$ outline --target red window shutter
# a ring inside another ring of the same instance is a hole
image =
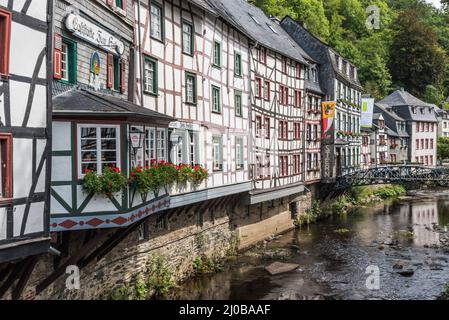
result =
[[[113,55],[110,53],[108,53],[107,60],[107,88],[111,88],[113,87],[114,79],[114,72],[113,59]]]
[[[11,25],[11,13],[8,11],[0,9],[0,28],[1,32],[0,37],[0,74],[7,76],[9,75],[9,69],[10,47]]]
[[[125,61],[126,60],[122,59],[120,61],[120,89],[121,93],[124,93],[126,91],[125,78]]]
[[[126,4],[127,6],[127,1],[126,0],[122,0],[122,9],[126,11],[126,6],[127,8]]]
[[[62,77],[62,36],[59,34],[55,34],[54,37],[54,42],[53,63],[53,77],[56,79],[61,79]]]

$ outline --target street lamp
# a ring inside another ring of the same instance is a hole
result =
[[[130,146],[132,149],[133,160],[136,161],[136,165],[137,163],[137,156],[138,150],[139,150],[143,148],[143,144],[145,137],[145,133],[141,131],[133,131],[129,133],[129,138]]]

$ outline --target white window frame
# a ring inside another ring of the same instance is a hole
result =
[[[68,53],[69,48],[68,44],[63,42],[62,41],[61,60],[61,80],[69,82],[69,66],[68,57],[69,51]]]
[[[217,113],[221,113],[221,88],[217,86],[212,85],[211,92],[212,90],[212,112]],[[218,101],[217,102],[215,98],[216,98],[215,93],[219,94],[218,95],[217,97]]]
[[[156,73],[157,74],[156,70],[157,66],[157,62],[151,59],[144,57],[144,92],[147,93],[155,94],[156,92],[155,81],[156,83],[157,79],[155,79]],[[152,70],[151,68],[147,68],[147,63],[152,66]]]
[[[156,143],[155,145],[156,149],[156,156],[158,161],[165,160],[163,161],[167,160],[167,130],[164,128],[156,128],[156,135],[155,139]],[[163,133],[163,138],[161,138],[161,133]],[[160,152],[164,153],[163,157]]]
[[[235,137],[235,150],[236,154],[235,156],[236,170],[243,170],[244,168],[244,150],[243,137]]]
[[[151,8],[150,13],[151,17],[150,32],[150,36],[161,41],[163,40],[163,22],[162,11],[163,11],[162,7],[157,4],[153,3],[151,3]],[[158,11],[153,11],[153,10],[157,10]]]
[[[212,167],[213,171],[223,171],[223,166],[224,168],[223,161],[223,137],[214,135],[212,138]],[[218,138],[218,141],[214,140]]]
[[[194,31],[193,23],[188,21],[183,21],[182,24],[182,47],[183,53],[190,55],[194,54],[193,50],[194,46]],[[188,32],[183,28],[188,26],[189,30]],[[186,36],[188,36],[188,39],[186,39]]]
[[[81,153],[81,132],[83,128],[96,128],[96,143],[97,147],[95,151],[97,152],[97,173],[102,175],[103,167],[101,159],[101,154],[102,150],[101,145],[101,128],[112,128],[116,129],[116,167],[121,169],[121,152],[120,148],[121,140],[121,129],[119,125],[97,124],[77,124],[77,155],[78,159],[77,164],[78,177],[84,177],[84,173],[82,170],[82,165],[83,163]]]

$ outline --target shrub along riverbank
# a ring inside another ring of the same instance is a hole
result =
[[[318,201],[313,201],[311,208],[298,216],[294,222],[297,227],[313,223],[319,220],[330,216],[334,214],[343,214],[348,212],[355,208],[374,205],[383,201],[396,198],[405,195],[407,191],[406,188],[400,185],[377,185],[373,186],[352,187],[346,194],[325,203],[321,203]]]

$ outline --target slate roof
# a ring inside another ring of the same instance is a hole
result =
[[[395,113],[387,109],[389,107],[387,106],[379,103],[375,103],[375,108],[376,106],[379,110],[381,112],[388,115],[394,119],[398,121],[405,121],[404,119]]]
[[[307,90],[312,91],[319,94],[324,95],[324,93],[321,88],[319,82],[317,82],[309,80],[305,80],[304,85]]]
[[[431,104],[429,104],[417,98],[406,91],[402,89],[398,89],[388,96],[386,97],[382,100],[377,103],[379,104],[389,106],[422,106],[435,107],[435,105]]]
[[[280,25],[279,22],[273,20],[266,16],[262,10],[244,0],[208,0],[209,2],[222,17],[231,24],[250,38],[256,41],[264,46],[285,56],[307,65],[307,60],[316,62],[313,58],[308,55],[287,33]]]
[[[203,9],[215,15],[217,15],[217,13],[214,9],[208,2],[209,1],[203,0],[189,0],[190,2]]]
[[[400,135],[396,132],[388,127],[386,127],[386,132],[388,136],[399,137]]]
[[[306,38],[302,37],[303,41],[308,43],[303,44],[305,49],[313,56],[316,54],[316,50],[321,50],[319,51],[327,50],[326,55],[326,61],[321,61],[322,65],[323,63],[329,64],[334,72],[336,77],[345,82],[349,83],[354,86],[361,90],[362,88],[361,84],[357,76],[354,80],[354,78],[339,69],[335,58],[336,53],[343,61],[347,61],[350,65],[355,66],[351,61],[345,58],[329,45],[316,36],[305,27],[300,22],[296,21],[289,16],[285,16],[281,23],[283,26],[290,25],[289,29],[292,34],[293,38],[295,38],[295,33],[301,33],[308,36]],[[292,28],[290,27],[295,26]]]
[[[437,122],[436,113],[436,106],[432,104],[427,103],[415,97],[403,89],[398,89],[388,96],[382,100],[377,103],[385,106],[391,107],[393,111],[401,117],[406,120],[416,121]]]
[[[111,96],[84,89],[76,88],[72,88],[72,89],[56,96],[53,99],[53,114],[86,115],[117,116],[134,117],[141,117],[150,118],[155,121],[163,121],[168,122],[175,121],[176,119],[166,115],[141,107],[131,102]]]

